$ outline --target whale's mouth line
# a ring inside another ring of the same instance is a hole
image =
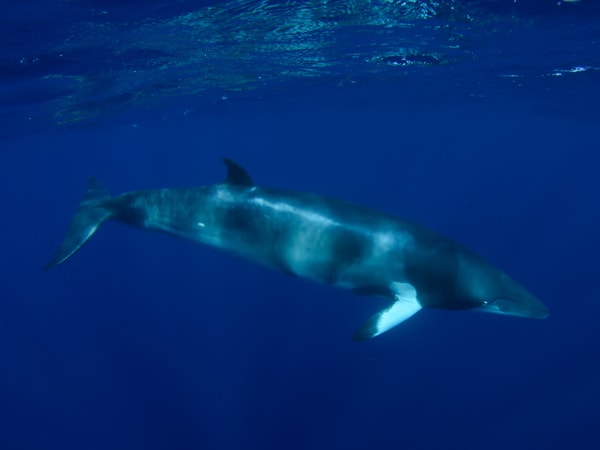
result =
[[[527,318],[542,319],[548,317],[549,313],[547,308],[536,300],[529,300],[521,301],[508,298],[497,298],[482,305],[482,310],[495,313]]]

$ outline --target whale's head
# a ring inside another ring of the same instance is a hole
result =
[[[458,284],[457,288],[463,298],[467,297],[477,310],[481,311],[527,318],[540,319],[548,317],[549,313],[545,305],[516,281],[495,267],[475,255],[469,254],[463,254],[459,257],[458,276]]]

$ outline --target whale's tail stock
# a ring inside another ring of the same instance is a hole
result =
[[[45,271],[62,263],[70,257],[85,244],[88,240],[96,231],[100,225],[111,217],[112,213],[110,206],[111,197],[108,191],[96,178],[90,176],[88,188],[86,194],[80,203],[76,212],[71,222],[67,233],[59,248],[49,263],[44,266]]]

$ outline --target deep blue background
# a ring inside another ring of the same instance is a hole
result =
[[[600,448],[598,433],[600,394],[598,255],[600,248],[598,90],[583,90],[577,80],[558,85],[542,76],[512,94],[476,97],[408,87],[371,83],[367,89],[332,92],[326,86],[229,105],[191,113],[175,102],[146,117],[124,111],[115,121],[75,128],[49,127],[1,142],[0,375],[0,449],[9,449],[359,449],[466,449]],[[385,303],[283,275],[216,250],[108,222],[74,258],[49,273],[40,270],[56,249],[85,190],[87,175],[95,175],[114,193],[150,188],[212,184],[224,178],[223,155],[242,163],[259,184],[318,193],[362,203],[421,223],[477,251],[525,285],[550,308],[550,317],[542,322],[487,314],[426,310],[387,334],[367,342],[351,342],[351,335]],[[598,68],[581,75],[589,88]],[[506,82],[495,78],[500,93]]]
[[[349,448],[504,448],[595,447],[599,397],[597,257],[600,219],[597,206],[599,158],[595,123],[518,113],[517,105],[486,105],[458,102],[434,108],[316,108],[297,100],[290,108],[193,117],[184,120],[107,129],[49,133],[15,140],[5,145],[6,162],[2,165],[3,223],[2,293],[0,338],[3,448]],[[531,321],[485,314],[424,311],[390,333],[367,342],[353,343],[350,335],[384,303],[275,273],[218,251],[108,223],[72,261],[49,273],[39,270],[54,251],[85,188],[85,175],[94,174],[116,193],[139,188],[209,184],[224,177],[219,156],[227,155],[243,163],[259,183],[322,193],[362,202],[421,222],[477,250],[525,284],[547,304],[552,314],[547,321]]]

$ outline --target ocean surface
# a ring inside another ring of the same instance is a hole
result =
[[[600,2],[593,0],[375,0],[371,1],[3,0],[0,5],[0,183],[2,252],[0,286],[0,450],[262,449],[393,449],[414,450],[599,449],[600,397]],[[387,302],[285,275],[212,248],[107,222],[81,251],[55,270],[42,271],[61,241],[92,174],[114,194],[141,189],[208,185],[224,180],[223,156],[241,163],[259,185],[311,192],[364,204],[426,226],[474,250],[519,281],[548,306],[551,316],[541,321],[499,315],[427,309],[382,336],[353,343],[352,334]]]

